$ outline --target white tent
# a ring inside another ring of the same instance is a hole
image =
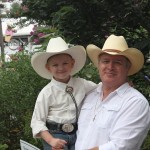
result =
[[[33,31],[34,25],[35,24],[31,24],[27,26],[22,28],[18,29],[16,33],[12,34],[15,36],[28,35],[30,35],[31,31]]]
[[[17,26],[14,28],[16,31],[13,35],[14,36],[29,35],[30,35],[30,32],[33,31],[34,24],[31,24],[27,25],[23,26],[25,27],[21,27]],[[5,18],[3,19],[2,20],[2,26],[3,36],[5,36],[5,32],[7,28],[8,23],[9,25],[13,25],[17,23],[19,21],[16,19],[11,19]]]
[[[31,52],[37,48],[41,46],[42,45],[31,45],[31,43],[26,42],[29,41],[29,40],[31,36],[31,32],[33,32],[34,25],[37,25],[37,23],[35,24],[30,24],[26,25],[23,27],[17,26],[14,28],[16,31],[12,36],[12,40],[4,46],[4,51],[5,55],[16,54],[14,53],[18,52],[18,47],[23,43],[27,43],[25,47],[25,51],[26,50],[29,52]],[[2,21],[2,30],[4,38],[5,36],[5,32],[7,28],[7,24],[12,25],[13,25],[19,21],[17,19],[13,19],[3,18]]]

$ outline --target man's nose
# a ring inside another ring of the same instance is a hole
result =
[[[114,65],[113,62],[110,61],[107,66],[109,69],[112,69]]]

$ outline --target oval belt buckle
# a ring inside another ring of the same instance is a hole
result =
[[[69,133],[73,131],[74,130],[74,126],[71,124],[63,124],[62,129],[63,131]]]

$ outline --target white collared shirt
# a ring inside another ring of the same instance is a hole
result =
[[[142,143],[147,134],[150,127],[150,108],[148,102],[142,94],[135,89],[131,87],[126,83],[119,88],[113,92],[109,94],[109,95],[105,100],[101,100],[102,83],[100,83],[98,88],[92,92],[86,97],[80,112],[78,123],[77,139],[75,147],[76,150],[89,150],[90,148],[99,147],[100,150],[139,150]]]
[[[76,110],[75,105],[71,97],[65,90],[66,90],[66,86],[70,86],[73,87],[73,94],[77,103],[79,109],[80,111],[82,101],[87,93],[91,90],[95,88],[96,88],[96,84],[90,81],[80,78],[71,78],[68,84],[56,81],[57,80],[52,79],[51,82],[44,87],[39,94],[37,98],[31,122],[31,126],[33,134],[33,137],[38,137],[38,133],[49,129],[46,126],[46,121],[51,121],[59,123],[74,123],[76,120]]]

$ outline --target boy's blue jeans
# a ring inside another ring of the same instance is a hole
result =
[[[66,141],[67,143],[64,149],[65,150],[75,150],[75,146],[76,136],[76,132],[72,133],[73,134],[68,134],[60,131],[56,133],[51,133],[51,134],[53,137],[62,139]],[[44,150],[52,150],[52,147],[43,140],[43,144]]]

